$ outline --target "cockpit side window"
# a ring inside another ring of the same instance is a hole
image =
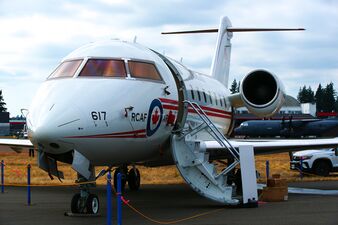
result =
[[[135,78],[148,79],[153,80],[162,81],[162,79],[159,73],[154,64],[145,62],[132,61],[128,61],[128,64],[131,77]]]
[[[75,73],[80,65],[82,61],[82,59],[77,59],[79,60],[71,60],[62,62],[54,71],[48,78],[48,79],[66,77],[73,77]]]
[[[126,77],[126,70],[125,65],[123,60],[107,59],[89,59],[79,75],[79,77]]]

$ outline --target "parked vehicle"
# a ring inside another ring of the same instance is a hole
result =
[[[316,174],[320,176],[328,176],[330,172],[338,172],[338,148],[329,148],[331,149],[311,150],[299,151],[294,153],[291,160],[290,165],[290,170],[297,170],[302,169],[302,171]]]

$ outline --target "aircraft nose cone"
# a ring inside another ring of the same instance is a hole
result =
[[[34,145],[39,147],[41,150],[55,154],[64,153],[74,149],[74,145],[63,137],[77,135],[77,132],[81,129],[83,129],[81,115],[80,110],[73,106],[65,108],[60,104],[54,104],[51,106],[43,109],[30,111],[30,112],[27,118],[28,133],[29,137]]]
[[[242,135],[242,129],[240,128],[235,128],[234,130],[234,134],[237,135]]]

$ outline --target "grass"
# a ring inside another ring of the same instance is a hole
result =
[[[28,157],[28,153],[23,153],[19,154],[14,152],[0,152],[0,160],[4,160],[5,164],[5,183],[10,184],[25,185],[27,181],[27,165],[31,164],[31,183],[37,185],[72,185],[76,179],[76,173],[72,170],[70,165],[61,163],[58,164],[60,170],[64,172],[65,179],[62,184],[58,179],[51,180],[47,173],[38,168],[36,158],[32,158]],[[262,177],[257,180],[260,182],[265,182],[265,163],[268,159],[270,163],[270,174],[281,174],[281,177],[287,179],[288,182],[300,181],[301,179],[298,172],[292,171],[289,168],[289,155],[285,153],[270,155],[256,156],[256,168]],[[153,168],[148,168],[140,166],[139,168],[141,175],[141,184],[171,184],[184,183],[184,182],[175,166],[169,166]],[[327,177],[321,177],[313,175],[305,175],[302,181],[338,180],[338,173],[334,173]],[[98,180],[97,184],[105,184],[107,180],[103,177]],[[105,167],[96,167],[96,173],[97,173]]]

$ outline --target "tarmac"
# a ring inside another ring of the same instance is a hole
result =
[[[197,194],[187,185],[145,185],[137,192],[126,191],[123,196],[129,200],[131,205],[152,219],[168,223],[198,215],[201,216],[188,219],[174,224],[193,224],[197,225],[202,224],[212,225],[216,224],[229,225],[243,224],[262,225],[266,224],[273,225],[286,224],[291,225],[295,224],[318,225],[322,224],[325,225],[338,225],[338,196],[305,195],[301,194],[289,194],[289,200],[284,202],[264,203],[260,203],[258,208],[237,208],[225,207],[219,204],[206,199]],[[85,225],[107,224],[106,217],[106,186],[100,186],[91,191],[100,197],[100,216],[94,217],[68,217],[63,214],[70,211],[70,201],[74,193],[78,192],[77,187],[32,187],[32,206],[27,206],[27,196],[26,187],[16,187],[6,186],[3,194],[0,193],[0,225],[47,225],[60,224],[65,225],[70,224],[74,225],[78,224]],[[122,225],[130,225],[157,224],[136,213],[124,204],[122,212]],[[338,190],[338,181],[327,181],[323,182],[306,182],[289,184],[289,186],[309,188],[314,188]],[[116,219],[116,200],[113,198],[113,215],[112,224],[117,224]]]

